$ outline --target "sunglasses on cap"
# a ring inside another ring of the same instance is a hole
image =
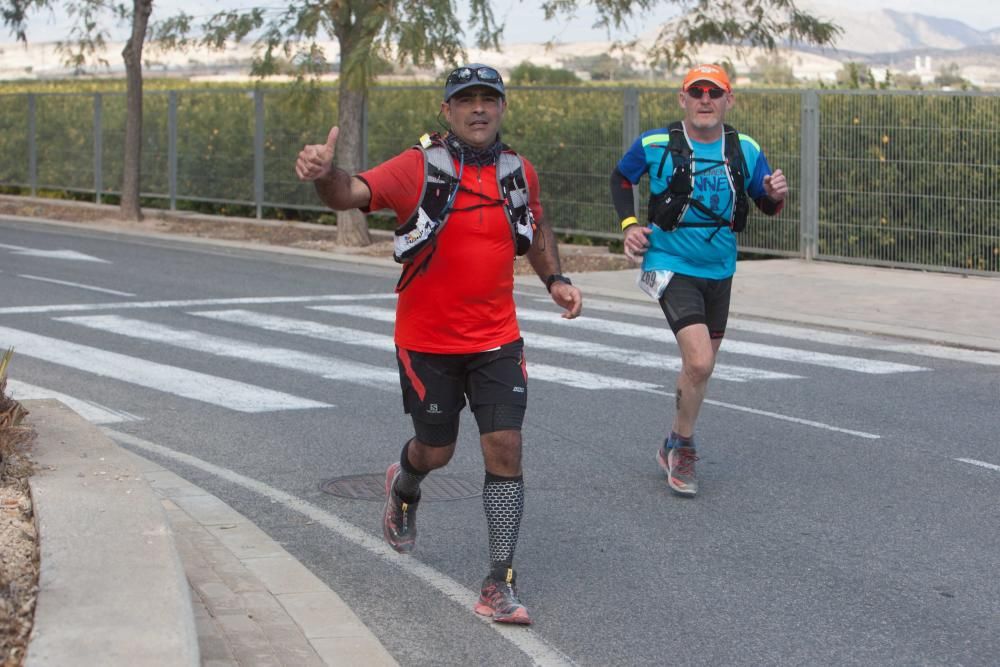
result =
[[[711,86],[713,87],[695,86],[691,85],[686,91],[688,95],[695,99],[701,99],[705,93],[708,93],[710,99],[719,99],[723,97],[726,91],[722,88]]]
[[[503,85],[502,78],[498,71],[490,67],[481,67],[474,69],[467,67],[461,67],[451,72],[446,81],[446,85],[464,84],[474,80],[490,84],[498,84]]]

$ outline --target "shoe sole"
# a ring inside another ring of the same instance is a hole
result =
[[[488,605],[480,601],[474,608],[475,613],[487,617],[491,617],[494,622],[507,624],[522,625],[531,625],[532,622],[526,609],[522,607],[512,614],[501,616],[496,615],[495,610]]]
[[[396,473],[399,468],[399,464],[392,464],[387,470],[385,484],[385,495],[386,499],[383,509],[383,536],[389,546],[399,553],[410,553],[414,547],[414,541],[404,542],[394,542],[390,533],[387,527],[387,517],[389,513],[391,488]]]
[[[679,485],[674,479],[670,472],[669,466],[667,461],[663,454],[662,448],[657,450],[656,458],[659,465],[667,475],[667,481],[668,485],[675,494],[685,497],[694,497],[698,490],[692,490]]]

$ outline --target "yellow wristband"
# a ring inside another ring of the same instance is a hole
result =
[[[639,222],[635,216],[631,216],[626,218],[621,221],[621,226],[622,232],[628,227],[634,224],[636,224]]]

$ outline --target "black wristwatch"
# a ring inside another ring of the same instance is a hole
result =
[[[567,277],[563,275],[559,274],[552,274],[546,279],[545,284],[547,291],[551,291],[552,285],[556,282],[562,282],[568,285],[572,285],[572,281]]]

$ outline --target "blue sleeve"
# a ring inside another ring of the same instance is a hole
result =
[[[743,142],[742,147],[747,164],[748,169],[747,173],[751,174],[746,186],[746,190],[751,199],[757,199],[766,195],[763,184],[764,178],[772,173],[771,169],[764,154],[755,143],[749,146],[747,142]]]
[[[618,163],[617,167],[619,172],[627,178],[634,184],[638,183],[642,176],[647,170],[645,151],[642,141],[642,135],[634,141],[634,142]]]

